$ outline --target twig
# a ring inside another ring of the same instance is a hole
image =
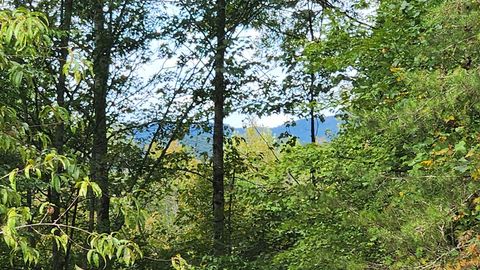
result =
[[[15,229],[20,229],[38,227],[55,227],[59,228],[59,229],[63,227],[64,228],[72,229],[85,233],[89,235],[93,235],[93,233],[81,228],[64,224],[50,223],[37,223],[33,224],[29,224],[17,226],[16,225]],[[0,235],[2,235],[5,233],[2,229],[2,231],[0,231]]]

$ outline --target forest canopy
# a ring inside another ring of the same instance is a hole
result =
[[[324,269],[480,269],[480,51],[480,0],[210,0],[144,1],[122,0],[3,0],[0,6],[0,269],[207,269],[311,270]],[[241,132],[230,129],[227,116],[260,117],[279,115],[292,117],[280,135],[250,120]],[[289,131],[297,122],[307,127],[308,141]],[[327,112],[334,113],[336,128],[323,132],[334,119]]]

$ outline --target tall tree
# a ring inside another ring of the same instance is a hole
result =
[[[213,100],[214,104],[214,122],[213,145],[213,177],[212,181],[213,187],[213,208],[214,222],[213,229],[214,251],[215,255],[223,255],[226,251],[226,247],[224,231],[225,227],[225,216],[224,209],[225,205],[224,190],[224,127],[223,123],[225,115],[224,109],[226,89],[226,85],[224,73],[225,71],[225,58],[227,42],[226,37],[226,0],[216,0],[216,49],[214,65],[215,71]]]
[[[104,10],[105,2],[102,0],[94,0],[92,3],[93,13],[94,41],[93,64],[94,82],[92,90],[93,94],[95,120],[94,127],[91,166],[91,174],[94,180],[97,181],[102,191],[102,195],[97,205],[97,230],[100,232],[110,232],[110,225],[109,210],[110,206],[109,187],[108,173],[107,152],[107,116],[106,112],[108,84],[112,45],[110,29],[105,27],[105,17]]]
[[[281,8],[270,9],[264,19],[265,23],[258,26],[264,34],[265,46],[260,49],[266,50],[275,48],[275,52],[267,54],[267,58],[275,65],[279,65],[282,69],[282,77],[276,91],[266,87],[264,104],[268,112],[285,113],[309,120],[310,128],[310,142],[315,143],[319,134],[317,133],[319,121],[324,121],[323,109],[329,107],[332,96],[336,93],[332,90],[338,83],[335,73],[337,69],[331,67],[336,64],[326,60],[336,53],[336,49],[330,40],[333,34],[341,35],[339,28],[354,24],[352,20],[356,20],[350,14],[358,1],[330,1],[295,0],[291,1],[284,1],[278,4]],[[312,44],[325,49],[314,52],[316,61],[314,67],[306,60],[312,53],[309,48]],[[352,33],[356,30],[352,28]]]
[[[58,77],[56,88],[56,102],[59,107],[65,107],[65,96],[67,89],[67,85],[66,74],[63,70],[63,66],[66,64],[68,55],[68,49],[70,37],[70,31],[72,22],[73,4],[73,0],[63,0],[61,4],[60,27],[58,28],[62,31],[62,35],[58,43],[59,50]],[[54,146],[59,154],[63,154],[64,149],[65,131],[65,125],[63,121],[60,121],[56,127],[54,142]],[[54,209],[53,213],[51,217],[52,222],[56,222],[60,214],[60,194],[56,190],[51,188],[50,191],[50,200],[53,205]],[[54,240],[53,245],[53,254],[52,259],[53,261],[52,265],[54,269],[62,269],[64,264],[63,261],[62,251],[61,253],[62,248]]]
[[[228,246],[225,235],[225,195],[224,184],[225,180],[224,163],[224,119],[232,110],[234,102],[243,99],[250,90],[246,90],[251,84],[258,82],[258,70],[253,69],[259,64],[249,59],[241,59],[242,51],[252,47],[250,36],[243,40],[238,37],[244,27],[249,28],[268,3],[261,1],[228,1],[224,0],[212,1],[194,1],[187,0],[175,2],[179,12],[173,19],[169,30],[172,37],[180,44],[184,46],[177,50],[179,65],[194,72],[194,76],[206,79],[208,83],[193,84],[189,87],[195,89],[193,94],[194,100],[209,99],[204,103],[214,105],[207,107],[209,113],[213,111],[213,120],[212,161],[213,165],[212,188],[212,194],[213,224],[211,228],[213,236],[213,253],[217,255],[225,254]],[[211,118],[211,114],[202,113],[208,116],[201,120],[207,121]],[[201,110],[205,110],[204,106]]]
[[[59,139],[51,144],[49,138],[58,138],[50,131],[62,121],[71,121],[66,110],[51,104],[53,100],[62,98],[55,95],[55,88],[50,86],[57,86],[51,78],[55,78],[60,74],[53,70],[48,70],[50,76],[44,76],[45,66],[52,58],[52,47],[57,47],[50,38],[56,36],[47,28],[47,17],[38,12],[31,12],[24,8],[12,11],[1,10],[2,32],[0,40],[1,45],[2,64],[0,68],[0,77],[11,72],[12,86],[20,89],[21,96],[13,96],[9,99],[3,99],[0,108],[0,146],[2,158],[0,169],[3,176],[6,170],[12,170],[9,175],[10,185],[1,185],[0,192],[4,195],[1,203],[2,213],[2,224],[0,232],[4,237],[6,245],[13,251],[6,255],[2,246],[2,268],[34,268],[33,264],[43,264],[49,268],[62,269],[63,263],[60,257],[59,249],[67,249],[69,238],[68,231],[74,230],[89,237],[92,241],[110,241],[101,235],[89,232],[77,226],[69,224],[68,217],[73,207],[73,203],[69,206],[52,205],[53,190],[57,194],[66,193],[76,201],[80,197],[84,197],[89,186],[98,194],[99,190],[98,186],[89,180],[82,166],[78,164],[73,155]],[[22,104],[24,96],[33,96],[37,104],[28,106],[31,111],[36,113],[38,124],[26,122],[32,117],[17,114],[14,108],[8,105]],[[104,250],[97,249],[97,245],[91,242],[88,261],[92,264],[97,264],[99,256],[112,257],[120,242],[114,240],[110,254],[106,254]],[[41,247],[43,252],[47,251],[43,248],[54,245],[53,256],[41,256],[37,248]],[[132,253],[126,258],[129,263],[138,254]],[[9,37],[4,33],[14,29],[14,33]],[[40,101],[36,95],[45,94]],[[66,155],[59,155],[59,151],[64,151]],[[19,254],[24,260],[17,260]],[[3,265],[7,261],[11,266]],[[89,247],[82,245],[82,250]],[[10,255],[10,260],[4,258]],[[58,68],[58,61],[54,60]],[[122,250],[129,247],[123,246]]]

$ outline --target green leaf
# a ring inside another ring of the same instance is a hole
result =
[[[463,155],[465,155],[467,152],[466,144],[465,141],[461,141],[459,142],[455,145],[455,149],[454,149],[456,153]]]
[[[82,197],[86,197],[88,192],[88,189],[89,185],[87,181],[82,181],[77,183],[77,187],[79,187],[79,196]]]
[[[117,248],[116,255],[117,258],[121,258],[122,252],[125,247],[126,246],[121,245],[123,246],[120,246]]]
[[[42,214],[44,213],[45,206],[46,207],[50,205],[50,204],[49,202],[45,202],[41,204],[39,208],[39,213]]]
[[[99,267],[100,265],[100,263],[99,258],[100,258],[99,254],[95,252],[92,257],[93,261],[93,265],[96,267]]]
[[[72,176],[75,180],[79,178],[80,174],[80,170],[79,169],[75,167],[73,170]]]
[[[92,257],[95,252],[95,250],[89,250],[87,253],[87,262],[90,264],[92,264]]]
[[[58,175],[52,172],[51,177],[51,186],[55,191],[60,192],[61,188],[61,183],[60,179]]]
[[[102,195],[102,191],[98,184],[94,182],[92,182],[90,183],[93,191],[96,197],[100,197]]]
[[[455,170],[460,172],[463,173],[464,173],[470,168],[466,165],[462,165],[454,167]]]
[[[63,247],[65,254],[67,251],[68,241],[69,239],[67,234],[64,234],[60,236],[59,239],[60,242],[62,247]]]
[[[19,170],[18,168],[14,170],[9,173],[9,180],[11,188],[15,191],[16,191],[16,176]]]
[[[26,166],[24,170],[25,177],[28,179],[30,179],[30,170],[33,166],[30,164]]]
[[[35,167],[35,172],[38,179],[41,179],[42,174],[40,169],[36,168]]]

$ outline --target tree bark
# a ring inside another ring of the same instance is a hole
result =
[[[224,150],[223,146],[224,140],[224,128],[223,124],[224,116],[224,104],[225,100],[226,84],[224,75],[225,69],[226,37],[226,0],[216,0],[216,41],[217,41],[214,65],[215,71],[213,99],[214,103],[214,115],[213,152],[213,222],[213,253],[218,256],[224,255],[226,251],[225,238],[225,216],[224,209],[225,205],[224,190]]]
[[[316,139],[315,120],[315,104],[314,106],[315,98],[315,94],[314,89],[315,85],[314,84],[315,76],[314,74],[310,74],[311,80],[313,81],[311,81],[309,97],[310,113],[310,129],[311,143],[316,143]]]
[[[315,73],[312,72],[308,75],[310,75],[309,97],[310,113],[310,125],[311,139],[311,143],[316,143],[315,121],[315,103],[314,105],[316,95],[315,90],[315,82],[316,78]],[[315,38],[313,26],[313,10],[310,9],[308,12],[308,24],[309,40],[313,42]]]
[[[316,139],[315,120],[316,116],[315,107],[315,99],[317,94],[315,90],[315,84],[316,76],[314,72],[311,72],[310,75],[309,97],[310,113],[310,129],[311,143],[314,144],[316,143]],[[313,20],[314,12],[310,7],[308,18],[308,25],[309,39],[312,43],[315,39],[313,24]],[[310,176],[312,184],[315,185],[317,181],[316,176],[316,171],[313,166],[310,170]]]
[[[66,80],[66,76],[63,71],[63,67],[67,61],[68,53],[68,46],[70,37],[69,32],[71,28],[73,4],[73,0],[64,0],[61,8],[62,14],[60,20],[60,30],[65,32],[59,42],[60,53],[58,70],[59,74],[56,90],[56,101],[59,107],[65,107]],[[65,127],[63,121],[56,126],[54,141],[54,146],[59,154],[63,154]],[[53,241],[52,254],[52,263],[53,269],[63,269],[64,263],[62,253],[62,247],[57,246],[56,241]],[[54,222],[59,218],[60,212],[60,194],[51,187],[50,194],[50,202],[54,205],[51,217],[52,222]]]
[[[110,233],[109,204],[110,206],[107,154],[107,142],[106,103],[109,73],[109,67],[111,60],[111,44],[109,31],[105,27],[105,15],[103,11],[104,4],[104,0],[93,0],[93,13],[94,35],[93,69],[94,77],[93,93],[94,97],[95,130],[93,136],[93,142],[91,166],[91,174],[94,181],[97,182],[102,191],[101,197],[98,201],[97,207],[97,231],[101,233]]]
[[[71,229],[70,231],[69,240],[67,244],[67,247],[65,255],[65,263],[64,268],[65,270],[69,270],[69,260],[71,252],[72,245],[74,240],[75,232],[75,230]],[[78,205],[78,191],[77,189],[77,193],[74,200],[75,200],[75,202],[72,217],[72,222],[71,224],[72,228],[76,226],[76,222]]]

